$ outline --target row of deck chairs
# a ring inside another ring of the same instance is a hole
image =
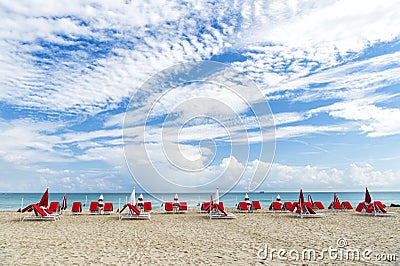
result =
[[[244,201],[242,202],[240,202],[237,204],[236,211],[241,213],[244,212],[252,212],[259,211],[261,208],[260,202],[258,201],[251,201],[251,203]]]
[[[170,202],[166,202],[165,205],[165,212],[168,213],[185,213],[188,211],[188,207],[187,202],[182,202],[176,203]]]

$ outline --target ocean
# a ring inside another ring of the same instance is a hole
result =
[[[23,206],[39,202],[43,193],[0,193],[0,210],[16,210],[21,207],[21,202],[23,198]],[[268,192],[262,193],[259,192],[255,193],[248,193],[250,200],[256,200],[260,201],[262,207],[268,207],[272,201],[276,199],[277,194],[280,194],[282,201],[298,201],[299,192]],[[178,200],[188,202],[188,208],[198,208],[198,203],[210,201],[210,193],[181,193]],[[100,193],[67,193],[67,205],[70,210],[73,201],[80,201],[84,205],[86,201],[86,208],[88,208],[91,201],[97,201],[99,197]],[[153,198],[150,194],[143,193],[144,201],[151,201],[153,209],[162,209],[161,205],[163,201],[173,201],[175,193],[155,193]],[[378,200],[387,205],[393,203],[400,204],[400,192],[370,192],[372,200]],[[121,207],[129,199],[130,193],[103,193],[104,198],[104,202],[113,202],[115,211],[118,207],[120,202]],[[244,200],[245,192],[232,192],[222,196],[220,200],[224,202],[224,207],[235,207],[236,203]],[[364,199],[364,192],[337,192],[340,201],[348,201],[355,206]],[[309,193],[315,201],[321,201],[327,207],[333,200],[333,192],[304,192],[305,201]],[[53,201],[57,201],[61,203],[64,193],[49,193],[49,202]],[[136,193],[137,198],[140,193]]]

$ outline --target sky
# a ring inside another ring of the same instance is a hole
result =
[[[51,192],[129,192],[132,188],[165,191],[157,175],[170,182],[205,191],[213,187],[245,191],[254,179],[258,180],[253,189],[268,191],[296,191],[300,188],[310,191],[363,191],[367,185],[370,191],[400,191],[400,1],[294,1],[128,1],[6,1],[0,2],[0,167],[0,192],[41,192],[48,186]],[[196,61],[223,63],[223,69],[195,72]]]

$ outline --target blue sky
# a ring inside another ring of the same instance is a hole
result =
[[[233,178],[244,171],[257,169],[269,173],[259,190],[292,191],[302,188],[311,191],[362,191],[366,185],[372,190],[400,190],[400,28],[400,1],[148,1],[144,3],[140,1],[60,1],[44,4],[38,1],[1,1],[0,6],[0,160],[0,192],[41,192],[47,186],[54,192],[95,192],[130,191],[135,184],[125,161],[122,136],[125,112],[132,98],[140,103],[136,93],[142,85],[154,75],[175,64],[214,59],[253,81],[268,102],[274,116],[276,149],[273,162],[255,159],[263,141],[254,141],[248,161],[221,148],[206,173],[211,178],[228,169]],[[219,141],[223,135],[214,123],[198,120],[182,133],[181,151],[184,156],[197,158],[199,140],[206,135],[212,140]],[[211,86],[207,95],[231,101],[226,103],[236,110],[243,107],[226,90]],[[187,98],[198,96],[208,89],[194,87],[184,92]],[[138,108],[132,110],[139,124],[145,124],[146,114]],[[250,178],[247,174],[236,186],[235,190],[246,190]],[[204,142],[203,152],[207,158],[213,153],[211,142]],[[146,167],[138,168],[136,174],[147,179]],[[160,165],[166,162],[156,153],[152,158]],[[168,105],[160,101],[160,113],[166,112]],[[251,119],[250,112],[242,112],[242,118]],[[201,167],[206,161],[198,160]],[[148,154],[138,154],[138,159]]]

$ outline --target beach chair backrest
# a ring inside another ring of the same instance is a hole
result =
[[[370,205],[369,203],[366,209],[366,212],[369,213],[371,213],[375,211],[374,206],[375,208],[374,203],[370,203]]]
[[[335,209],[341,210],[342,208],[339,202],[333,202],[333,205]]]
[[[187,202],[180,202],[179,209],[179,210],[183,211],[187,211],[188,207],[187,206]]]
[[[210,202],[203,202],[201,206],[201,210],[206,211],[208,211],[210,207]]]
[[[388,212],[385,210],[385,206],[379,201],[375,201],[374,203],[376,207],[377,210],[383,213],[384,213]]]
[[[293,211],[292,206],[293,208],[293,204],[290,202],[285,202],[284,205],[284,209],[286,210]]]
[[[104,211],[110,212],[113,211],[113,204],[111,202],[107,202],[105,203],[104,204]]]
[[[71,211],[75,213],[82,212],[82,207],[81,202],[73,202]]]
[[[40,216],[45,217],[48,215],[44,210],[37,205],[36,204],[32,204],[32,206],[36,215],[36,216]]]
[[[151,211],[152,210],[152,206],[151,202],[144,202],[143,206],[143,210],[146,211]]]
[[[173,203],[171,202],[166,202],[165,205],[165,211],[173,211]]]
[[[345,201],[343,202],[342,203],[342,208],[346,209],[350,210],[348,209],[353,209],[352,205],[349,203],[351,202]]]
[[[129,208],[130,208],[130,212],[133,214],[140,215],[140,210],[135,206],[131,204],[128,204]]]
[[[93,212],[98,211],[98,202],[92,202],[91,201],[89,210]]]
[[[314,202],[314,204],[316,207],[316,208],[320,209],[324,209],[324,207],[322,203],[323,202],[318,201],[316,202]]]
[[[239,202],[238,208],[241,210],[248,210],[248,207],[246,202]]]
[[[253,210],[257,210],[261,209],[261,206],[259,201],[252,201],[252,208]]]
[[[282,207],[280,202],[273,202],[273,209],[276,210],[282,210]]]
[[[59,202],[51,202],[48,209],[52,212],[58,212],[60,208],[60,206]]]
[[[362,212],[366,205],[365,202],[360,202],[357,207],[356,210],[358,212]]]
[[[219,202],[219,206],[221,210],[224,210],[224,203],[223,202]]]

